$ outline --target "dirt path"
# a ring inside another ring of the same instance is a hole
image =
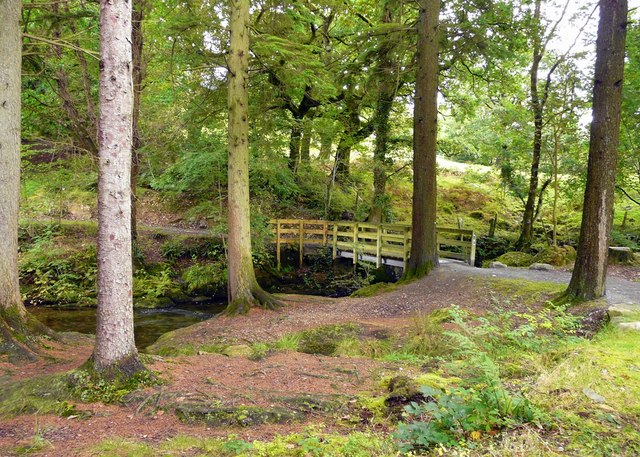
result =
[[[493,269],[473,268],[460,262],[444,260],[440,269],[457,275],[471,277],[489,277],[511,279],[522,279],[531,281],[550,282],[564,284],[568,284],[571,278],[571,273],[567,271],[542,271],[511,267],[498,269]],[[640,282],[632,281],[619,276],[609,275],[607,279],[607,289],[606,296],[607,300],[611,306],[623,305],[628,306],[633,305],[640,311]],[[640,279],[640,272],[638,272],[638,279]]]

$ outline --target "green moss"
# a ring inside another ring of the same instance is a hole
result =
[[[558,266],[564,266],[576,260],[576,250],[571,246],[549,246],[534,256],[533,263],[543,263]]]
[[[351,297],[370,297],[393,291],[398,288],[398,283],[388,283],[382,282],[363,287],[357,290],[351,294]]]
[[[522,279],[482,278],[482,284],[486,285],[502,298],[507,300],[512,303],[530,304],[552,299],[561,294],[566,289],[566,285],[552,282],[536,281],[530,281]]]
[[[527,267],[533,263],[533,256],[527,253],[515,251],[511,251],[506,253],[494,260],[500,262],[508,266],[517,267]]]
[[[73,395],[68,383],[68,374],[58,374],[20,380],[0,386],[2,393],[0,397],[0,416],[15,416],[25,414],[51,414],[65,416],[77,414],[76,406],[72,402]]]
[[[301,419],[305,416],[302,412],[279,407],[266,408],[262,408],[251,406],[227,407],[215,405],[208,405],[200,403],[195,403],[191,404],[179,404],[175,406],[175,412],[178,418],[186,423],[203,422],[210,426],[252,426],[266,424],[277,424],[288,423]]]

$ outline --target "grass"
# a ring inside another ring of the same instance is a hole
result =
[[[370,432],[353,432],[345,435],[326,433],[316,427],[301,433],[275,436],[271,441],[256,440],[249,442],[232,435],[225,438],[206,438],[182,435],[175,436],[158,445],[152,445],[131,440],[119,439],[105,440],[88,450],[93,453],[105,457],[143,457],[159,455],[173,456],[190,455],[215,455],[221,457],[296,457],[315,456],[338,457],[368,457],[373,456],[384,457],[397,455],[394,445],[382,435]]]

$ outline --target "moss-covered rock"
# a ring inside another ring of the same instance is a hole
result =
[[[180,420],[188,423],[199,422],[203,422],[210,426],[243,426],[243,427],[267,424],[280,424],[293,422],[304,418],[304,413],[299,411],[286,409],[281,407],[262,408],[250,406],[229,407],[214,405],[209,405],[202,403],[183,403],[175,406],[175,413]]]
[[[576,260],[576,250],[571,246],[549,246],[534,256],[533,263],[549,264],[555,266],[564,266]]]
[[[495,259],[495,261],[513,267],[526,267],[533,263],[534,257],[530,254],[524,252],[512,251],[506,253]]]

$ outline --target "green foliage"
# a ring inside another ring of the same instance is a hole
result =
[[[476,266],[482,265],[484,261],[495,259],[510,251],[513,246],[512,241],[502,238],[490,237],[478,237],[476,243]]]
[[[72,396],[80,401],[87,403],[92,402],[101,402],[106,404],[122,402],[124,397],[133,391],[158,384],[158,380],[149,371],[145,370],[140,371],[130,377],[124,378],[107,379],[98,375],[91,370],[81,369],[73,372],[69,377],[68,382]]]
[[[32,247],[21,255],[19,265],[21,282],[28,302],[35,303],[74,304],[82,306],[95,305],[97,299],[95,291],[97,275],[96,245],[81,245],[79,249],[75,248],[54,247],[50,240],[51,234],[46,231],[42,238],[37,237]]]
[[[213,262],[215,263],[195,264],[183,271],[182,276],[186,290],[190,293],[201,291],[206,291],[213,295],[223,287],[226,283],[227,277],[227,273],[225,264],[221,262]]]
[[[520,424],[537,421],[541,418],[541,413],[523,397],[510,395],[505,389],[491,386],[477,390],[473,388],[454,388],[447,392],[424,385],[420,390],[430,401],[417,403],[413,402],[405,407],[406,417],[411,421],[399,425],[396,435],[401,451],[406,452],[413,450],[425,450],[436,445],[457,446],[467,438],[476,439],[482,436],[482,432],[490,432],[507,427],[514,427]]]
[[[134,297],[151,300],[166,296],[167,293],[175,287],[172,277],[172,272],[170,267],[165,267],[154,273],[149,273],[144,270],[138,270],[134,277],[134,289],[133,293]]]
[[[169,260],[185,259],[190,258],[203,258],[215,260],[219,259],[224,253],[224,247],[219,239],[204,237],[193,237],[185,235],[172,237],[163,243],[161,249],[163,257]]]

